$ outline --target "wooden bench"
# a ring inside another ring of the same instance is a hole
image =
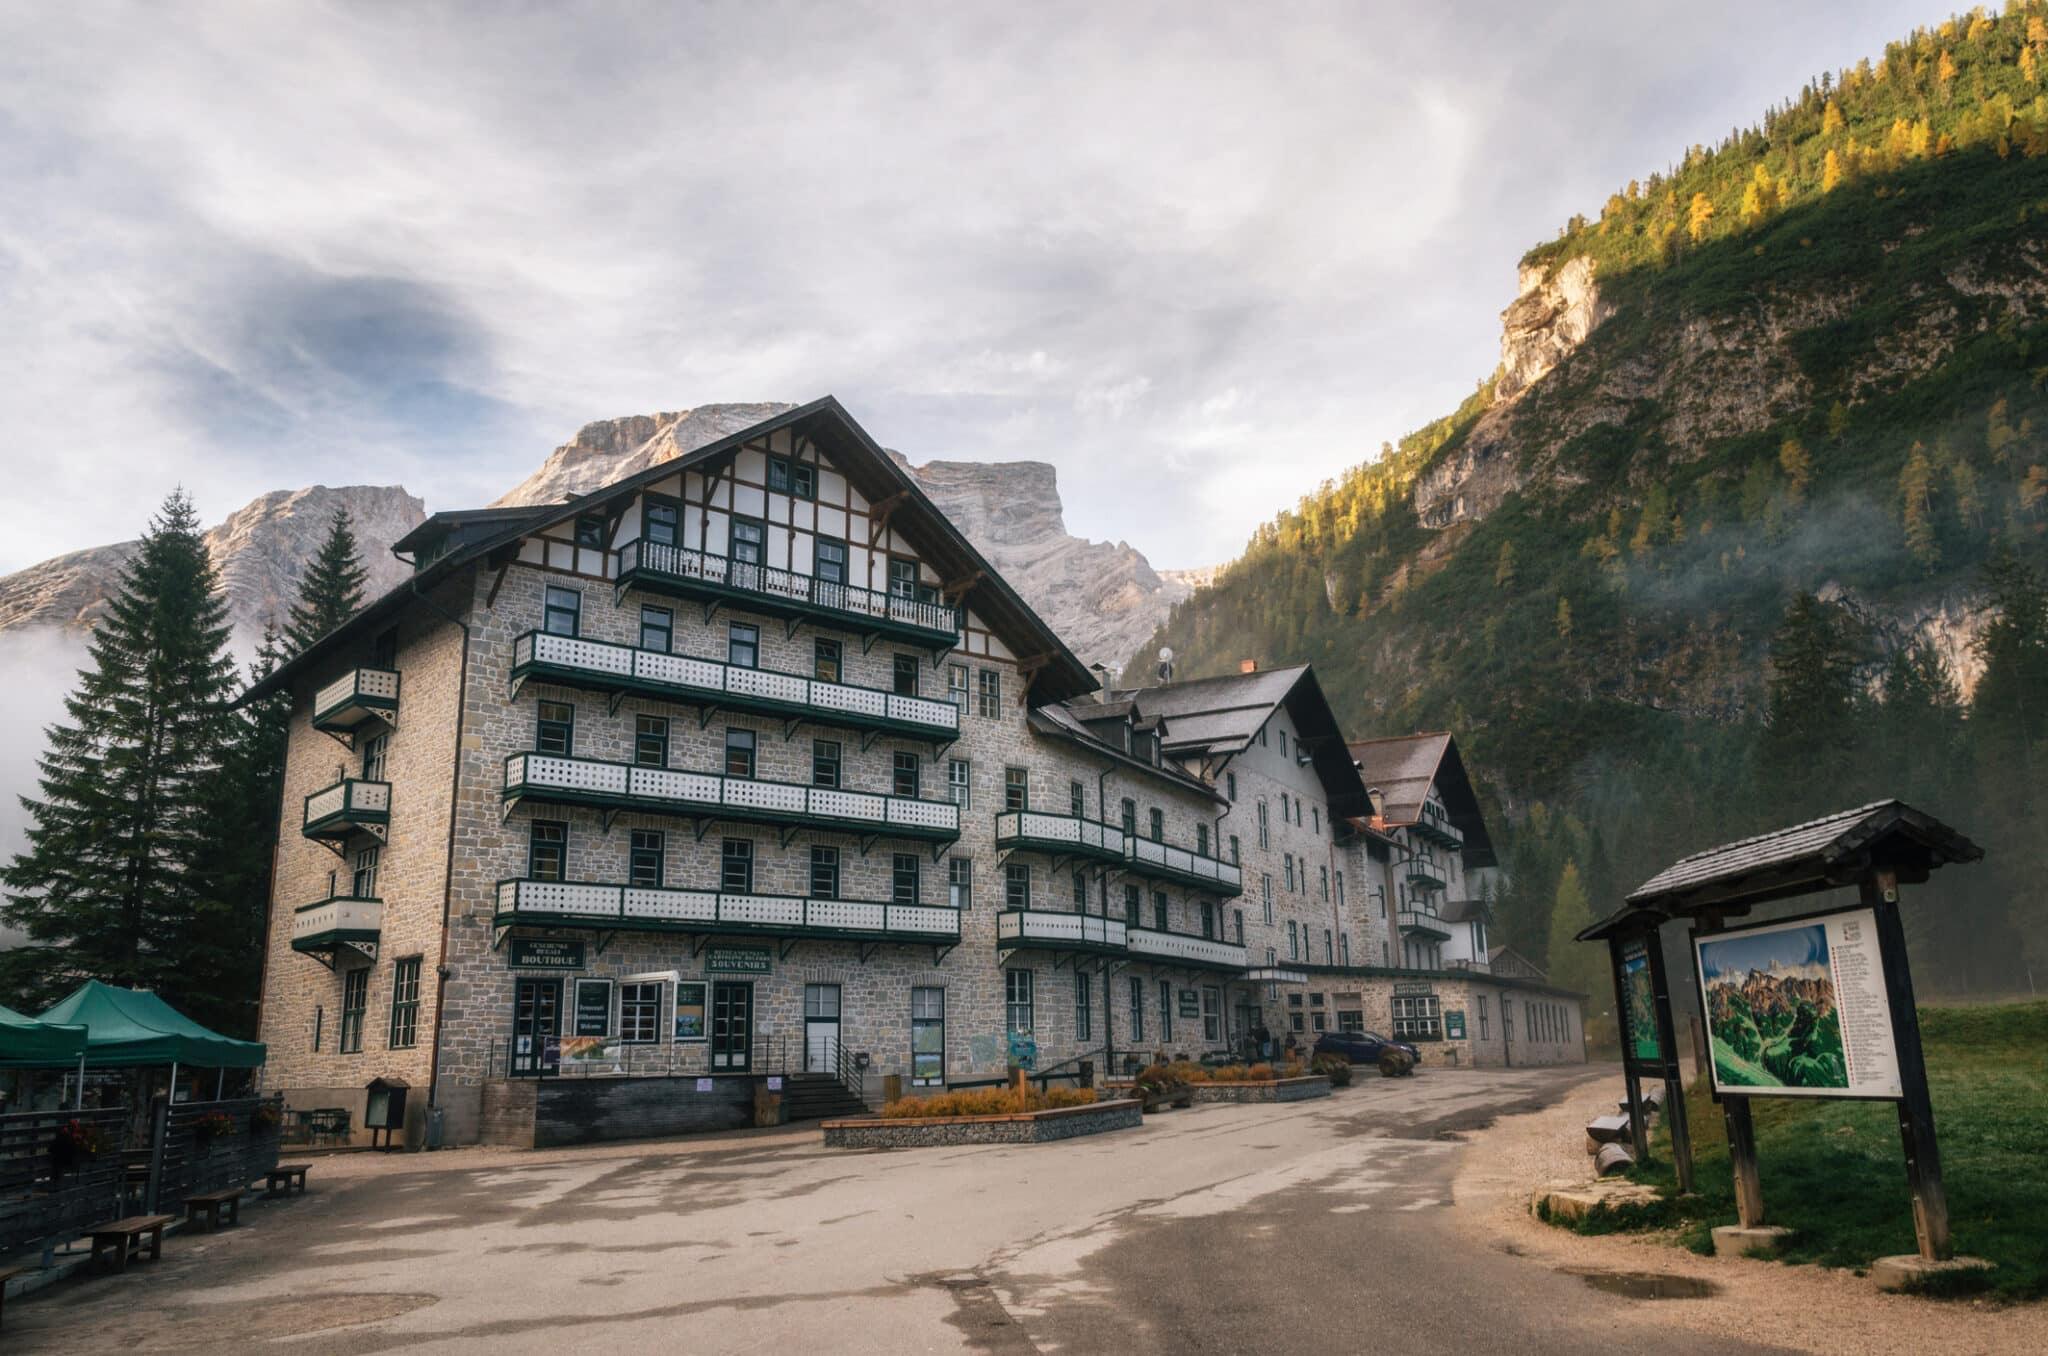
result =
[[[307,1172],[311,1164],[301,1163],[281,1164],[267,1170],[266,1176],[266,1196],[290,1195],[295,1184],[299,1194],[305,1193]]]
[[[91,1261],[97,1264],[104,1250],[111,1247],[113,1251],[115,1272],[125,1270],[131,1250],[139,1254],[146,1243],[149,1260],[154,1261],[160,1258],[163,1229],[176,1220],[169,1215],[138,1215],[97,1225],[86,1231],[92,1240]]]
[[[18,1264],[0,1268],[0,1322],[4,1322],[4,1308],[7,1282],[14,1277],[36,1269],[32,1264]]]
[[[239,1204],[246,1191],[240,1187],[232,1187],[216,1191],[195,1194],[185,1198],[187,1225],[193,1224],[202,1209],[207,1213],[209,1231],[221,1227],[222,1210],[225,1206],[230,1227],[239,1224]]]

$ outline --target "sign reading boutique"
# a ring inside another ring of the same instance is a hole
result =
[[[585,942],[581,939],[514,937],[508,941],[508,966],[514,969],[582,969],[586,966]]]

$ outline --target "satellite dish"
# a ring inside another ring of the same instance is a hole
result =
[[[1158,652],[1158,674],[1160,681],[1164,683],[1172,681],[1174,652],[1170,647],[1162,646]]]
[[[1169,647],[1162,646],[1158,653],[1158,659],[1163,664],[1170,664],[1173,660],[1175,656],[1173,650]]]

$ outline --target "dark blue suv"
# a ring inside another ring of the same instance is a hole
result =
[[[1406,1042],[1393,1041],[1371,1032],[1351,1032],[1329,1031],[1320,1035],[1313,1048],[1314,1055],[1331,1054],[1343,1056],[1354,1064],[1376,1064],[1385,1048],[1397,1049],[1408,1055],[1418,1067],[1422,1060],[1421,1054],[1415,1046]]]

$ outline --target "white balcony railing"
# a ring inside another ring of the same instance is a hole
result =
[[[905,904],[510,878],[498,884],[498,922],[536,922],[772,932],[784,935],[875,935],[946,941],[959,936],[959,910],[950,906]]]
[[[1141,928],[1129,928],[1127,947],[1131,954],[1213,968],[1244,969],[1248,962],[1246,948],[1241,944],[1175,932]]]
[[[377,899],[349,898],[331,898],[295,910],[292,923],[292,940],[295,945],[340,934],[355,936],[374,936],[380,932],[383,903]]]
[[[327,823],[374,822],[382,823],[389,818],[391,788],[388,782],[345,779],[306,797],[302,824],[309,829]]]
[[[1451,924],[1432,913],[1422,910],[1404,908],[1397,911],[1397,924],[1402,932],[1424,933],[1447,939],[1451,936]]]
[[[996,816],[995,836],[998,846],[1023,846],[1052,851],[1073,850],[1120,860],[1127,852],[1128,838],[1120,827],[1080,817],[1033,811],[1003,811]]]
[[[1141,871],[1162,872],[1192,883],[1212,885],[1233,893],[1241,891],[1241,871],[1238,865],[1161,842],[1134,836],[1129,841],[1129,855],[1133,866]]]
[[[1044,910],[1013,910],[1002,911],[997,920],[997,942],[1018,945],[1035,944],[1121,950],[1128,944],[1128,928],[1123,920],[1094,915]]]
[[[315,692],[312,720],[318,726],[337,717],[354,717],[395,710],[398,704],[400,676],[396,671],[378,668],[357,668]]]
[[[817,611],[857,624],[872,623],[911,628],[944,637],[958,636],[959,611],[942,603],[835,582],[687,548],[644,541],[626,543],[616,553],[617,577],[624,581],[664,582],[752,595],[779,610]]]

